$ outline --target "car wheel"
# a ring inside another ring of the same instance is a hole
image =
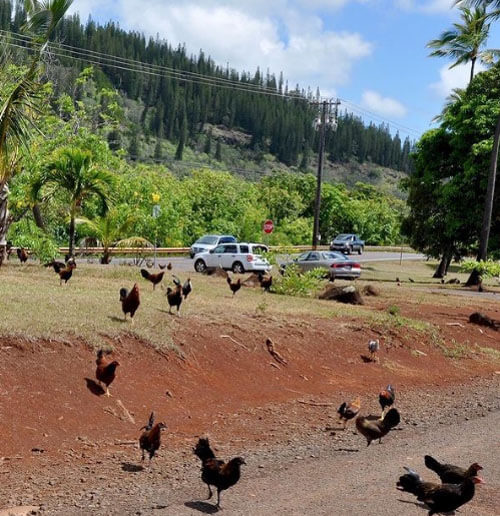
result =
[[[351,246],[350,245],[347,251],[347,254],[351,255],[353,252],[353,247]]]
[[[361,245],[358,250],[358,255],[362,255],[363,251],[363,247]]]
[[[206,263],[201,259],[197,259],[194,265],[195,271],[199,273],[203,273],[206,269],[207,268]]]
[[[234,262],[232,268],[233,273],[238,274],[242,274],[246,271],[245,270],[241,262]]]

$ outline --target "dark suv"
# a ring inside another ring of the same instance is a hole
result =
[[[330,250],[335,251],[339,251],[347,254],[351,254],[356,250],[360,256],[363,253],[365,244],[356,234],[340,234],[330,243]]]

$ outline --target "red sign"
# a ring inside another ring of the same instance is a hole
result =
[[[263,225],[263,231],[268,234],[272,233],[274,229],[274,225],[272,220],[266,220]]]

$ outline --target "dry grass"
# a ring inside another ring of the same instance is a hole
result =
[[[390,327],[408,326],[418,331],[432,331],[432,325],[424,321],[396,316],[365,306],[349,306],[320,300],[265,294],[258,289],[242,288],[233,299],[225,281],[219,279],[193,274],[193,293],[182,306],[180,318],[169,314],[164,290],[158,287],[153,291],[150,283],[142,279],[136,267],[79,264],[67,286],[59,286],[59,279],[52,269],[33,264],[22,265],[10,263],[0,269],[0,294],[2,301],[0,332],[3,336],[21,336],[27,338],[66,339],[78,337],[93,345],[102,345],[105,337],[113,338],[125,334],[131,334],[158,347],[172,347],[171,332],[186,318],[195,317],[214,322],[223,321],[243,315],[291,320],[303,317],[348,317],[363,320],[367,326]],[[397,304],[398,298],[407,300],[409,288],[413,290],[423,286],[419,282],[429,279],[430,268],[424,262],[403,262],[406,271],[417,283],[396,287],[392,278],[398,274],[402,280],[407,277],[397,270],[398,263],[380,262],[369,264],[363,273],[363,281],[390,281],[383,286],[381,299],[390,304]],[[135,281],[139,284],[141,291],[141,305],[135,317],[135,325],[124,321],[118,294],[121,287],[131,288]],[[442,302],[448,305],[464,301],[453,296],[442,296]],[[418,292],[418,297],[411,295],[415,303],[422,302],[431,294]],[[440,300],[441,296],[432,295],[432,303]],[[185,279],[185,273],[180,273],[181,280]]]

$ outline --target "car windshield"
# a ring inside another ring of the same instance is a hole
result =
[[[210,235],[199,238],[195,243],[200,244],[204,244],[213,245],[217,243],[218,237],[214,236],[208,236]]]
[[[351,235],[349,234],[340,234],[334,239],[337,240],[341,240],[339,241],[347,240],[351,238]]]
[[[234,243],[236,242],[236,238],[232,236],[225,236],[220,238],[220,243]]]

